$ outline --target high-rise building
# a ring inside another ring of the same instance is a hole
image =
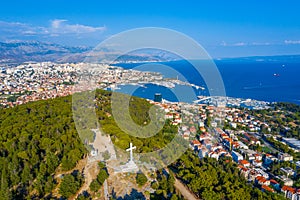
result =
[[[157,102],[162,102],[162,94],[160,93],[156,93],[154,96],[154,101]]]

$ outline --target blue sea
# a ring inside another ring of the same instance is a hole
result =
[[[247,98],[271,102],[288,102],[295,103],[300,105],[300,62],[293,60],[294,61],[284,60],[270,61],[258,59],[245,60],[241,59],[228,59],[224,60],[215,60],[215,63],[221,75],[224,85],[227,97]],[[180,101],[191,102],[195,100],[197,95],[210,95],[210,91],[207,87],[202,77],[188,61],[173,61],[172,62],[150,63],[144,63],[118,64],[116,65],[128,69],[134,69],[141,70],[139,66],[147,65],[145,71],[154,71],[161,72],[165,77],[172,78],[177,78],[181,80],[185,79],[189,82],[204,87],[205,90],[197,89],[199,90],[194,89],[194,95],[182,95]],[[155,93],[161,93],[164,99],[171,101],[178,101],[178,94],[187,92],[190,88],[189,86],[185,86],[177,85],[175,88],[171,89],[161,86],[150,84],[146,84],[145,87],[129,86],[118,86],[122,89],[118,90],[118,91],[149,99],[153,99]],[[179,75],[178,77],[173,71],[177,71]],[[167,69],[163,66],[168,66]]]

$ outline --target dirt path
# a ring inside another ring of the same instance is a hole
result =
[[[96,178],[99,171],[98,166],[98,162],[96,161],[94,162],[88,162],[83,171],[85,181],[84,183],[75,196],[77,197],[77,196],[83,192],[88,190],[90,185],[92,181]]]
[[[175,178],[175,183],[174,185],[176,189],[180,191],[180,192],[183,196],[185,199],[190,200],[199,200],[199,198],[196,198],[194,194],[185,187],[179,180]]]
[[[96,135],[95,139],[93,143],[90,143],[93,145],[94,149],[98,151],[98,155],[94,156],[89,155],[87,158],[87,161],[83,171],[85,181],[83,185],[79,190],[75,196],[77,197],[77,196],[83,192],[88,190],[91,183],[96,178],[99,171],[98,162],[103,160],[102,153],[107,150],[110,154],[111,158],[109,159],[116,159],[116,153],[113,145],[111,140],[109,136],[101,133],[102,132],[98,129],[94,129],[91,131],[94,131]]]
[[[106,151],[108,151],[110,155],[110,159],[114,160],[115,158],[116,160],[116,153],[114,147],[114,146],[109,135],[105,134],[104,134],[98,129],[92,129],[92,130],[95,134],[95,140],[91,143],[90,143],[93,147],[94,149],[98,151],[98,155],[90,159],[92,159],[101,161],[105,159],[102,157],[102,153],[103,153]]]

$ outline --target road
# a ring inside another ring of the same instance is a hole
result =
[[[91,183],[96,177],[99,171],[98,166],[98,162],[94,161],[95,162],[89,162],[89,160],[85,167],[83,171],[85,181],[84,182],[84,183],[77,193],[76,196],[76,197],[83,192],[88,190]]]
[[[195,194],[190,191],[176,176],[174,176],[175,180],[175,181],[174,185],[176,189],[180,192],[185,199],[190,200],[198,200],[200,199],[196,197]],[[168,168],[164,168],[165,172],[169,175],[170,173]]]
[[[108,186],[107,181],[108,180],[105,180],[104,185],[104,196],[105,200],[109,200]]]
[[[199,198],[195,197],[195,195],[180,182],[182,181],[179,181],[176,177],[175,179],[175,183],[174,185],[176,189],[180,192],[185,199],[190,200],[199,200]]]

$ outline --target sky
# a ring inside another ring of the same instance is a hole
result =
[[[300,0],[279,0],[273,1],[251,0],[238,1],[232,0],[184,0],[154,0],[148,1],[144,0],[120,1],[85,0],[81,1],[36,0],[16,1],[1,1],[0,12],[0,41],[4,42],[15,40],[37,40],[43,42],[50,42],[72,46],[95,46],[110,36],[129,29],[144,27],[160,27],[173,29],[191,37],[204,47],[212,57],[234,57],[268,55],[281,55],[300,54],[300,17],[299,12]]]

